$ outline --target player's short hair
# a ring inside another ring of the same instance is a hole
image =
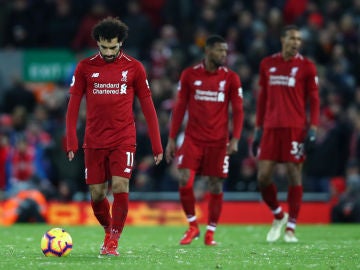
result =
[[[123,41],[127,38],[128,34],[128,26],[123,22],[120,19],[111,17],[107,17],[99,22],[93,27],[92,32],[92,36],[97,42],[101,39],[105,39],[105,40],[109,41],[114,38],[118,38],[118,41]]]
[[[218,35],[210,35],[207,39],[205,45],[206,47],[210,47],[214,46],[215,43],[226,43],[226,41],[222,36]]]
[[[281,32],[281,37],[282,37],[286,36],[287,32],[293,30],[300,31],[299,27],[296,25],[287,25],[284,27],[283,28]]]

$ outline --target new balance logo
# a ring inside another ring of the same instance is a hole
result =
[[[99,73],[93,73],[91,77],[94,78],[95,78],[99,77]]]
[[[271,67],[269,70],[269,72],[275,72],[276,71],[276,67]]]
[[[130,173],[131,171],[131,169],[129,168],[125,168],[124,171],[126,173]]]

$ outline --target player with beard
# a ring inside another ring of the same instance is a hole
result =
[[[315,142],[320,109],[318,87],[318,79],[315,65],[298,52],[302,42],[301,33],[297,26],[291,25],[284,28],[281,35],[281,42],[282,48],[280,52],[264,58],[260,64],[259,93],[257,100],[256,125],[253,146],[253,154],[258,157],[258,181],[261,194],[263,199],[274,215],[273,225],[267,235],[267,242],[273,242],[279,239],[282,229],[286,225],[284,240],[288,242],[298,242],[295,232],[296,223],[299,213],[302,200],[303,189],[302,184],[302,167],[305,157],[305,153],[312,150]],[[287,198],[289,214],[284,212],[277,199],[277,189],[271,178],[275,167],[279,163],[285,164],[287,172],[289,184]],[[307,113],[308,107],[310,115],[308,120]]]
[[[225,66],[228,48],[226,41],[221,36],[213,35],[206,40],[204,60],[198,64],[187,68],[181,73],[176,102],[172,112],[172,117],[168,141],[166,149],[166,161],[171,162],[176,155],[176,164],[179,171],[179,192],[181,204],[190,226],[179,243],[183,245],[190,244],[200,233],[195,211],[195,198],[193,188],[194,179],[196,175],[208,176],[209,195],[207,228],[204,239],[205,245],[216,245],[214,234],[221,212],[223,200],[223,180],[228,176],[229,156],[238,150],[238,143],[242,128],[243,118],[241,81],[237,74]],[[179,149],[177,149],[175,140],[181,126],[186,110],[188,115],[184,141]],[[229,109],[231,105],[232,111],[232,135],[229,139]]]
[[[104,241],[100,251],[100,255],[119,255],[117,250],[118,242],[124,226],[128,211],[129,180],[133,169],[136,146],[136,133],[133,110],[133,106],[135,95],[138,99],[147,122],[156,166],[162,161],[163,154],[157,117],[145,71],[141,63],[123,52],[121,48],[128,33],[128,26],[116,18],[109,17],[99,22],[93,29],[92,36],[97,42],[99,53],[83,60],[77,65],[70,88],[70,97],[66,117],[67,154],[70,162],[78,149],[78,141],[76,133],[77,122],[80,104],[84,95],[86,99],[86,124],[84,141],[83,145],[85,157],[85,176],[91,195],[91,205],[95,216],[104,229],[105,233]],[[111,209],[107,198],[108,182],[110,178],[113,197],[113,203]]]

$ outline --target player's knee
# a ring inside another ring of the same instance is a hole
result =
[[[106,196],[106,192],[101,189],[91,189],[90,192],[91,196],[91,200],[94,202],[99,202],[103,200]]]
[[[115,193],[129,192],[129,183],[128,179],[122,178],[118,179],[113,179],[112,184],[112,191]]]
[[[271,174],[266,173],[259,171],[257,177],[258,182],[260,187],[264,187],[270,184],[272,180],[271,179]]]
[[[194,175],[192,174],[190,170],[181,169],[180,171],[179,169],[179,176],[180,174],[179,181],[179,186],[182,187],[189,186],[187,187],[192,187],[194,179]]]

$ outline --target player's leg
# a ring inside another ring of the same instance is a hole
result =
[[[287,223],[286,228],[284,239],[287,242],[298,242],[298,240],[295,236],[296,223],[300,210],[302,202],[303,189],[302,182],[302,174],[301,176],[302,168],[302,163],[286,163],[287,170],[288,174],[289,184],[288,191],[288,195],[287,199],[289,212],[289,218]]]
[[[124,227],[128,212],[129,188],[129,180],[131,176],[134,161],[135,151],[136,150],[134,146],[129,146],[125,147],[119,147],[110,151],[108,156],[109,164],[109,174],[111,175],[112,185],[113,202],[111,210],[112,216],[111,231],[110,238],[106,245],[106,251],[107,255],[119,255],[117,249],[119,240]]]
[[[119,240],[124,227],[128,212],[129,179],[122,177],[116,176],[112,176],[112,186],[113,198],[114,198],[111,210],[112,215],[112,219],[111,232],[110,237],[106,245],[106,254],[109,255],[115,255],[115,256],[119,255],[117,249]]]
[[[110,235],[111,225],[110,205],[108,200],[106,196],[108,190],[108,186],[104,169],[105,163],[104,161],[106,153],[104,150],[86,149],[84,151],[85,157],[85,166],[86,170],[85,175],[87,185],[88,184],[91,197],[91,204],[94,214],[96,218],[100,224],[104,229],[105,233],[104,241],[102,245],[101,244],[100,254],[104,253],[105,244]]]
[[[204,240],[205,245],[213,246],[217,244],[214,238],[214,234],[221,214],[223,202],[223,179],[218,177],[209,177],[209,192],[208,215],[208,219],[207,228]]]
[[[267,235],[267,242],[273,242],[279,239],[283,227],[287,221],[287,213],[284,212],[278,200],[277,195],[277,189],[276,185],[272,182],[272,176],[276,162],[268,160],[260,160],[258,163],[258,183],[262,198],[265,203],[269,208],[272,212],[274,216],[274,220],[271,228]]]
[[[189,224],[189,228],[184,234],[183,238],[181,239],[180,244],[185,245],[191,243],[193,239],[197,239],[200,233],[200,232],[195,212],[195,205],[196,201],[193,188],[193,185],[195,177],[195,171],[188,169],[179,169],[179,176],[180,174],[179,183],[179,195],[181,204],[186,217]]]
[[[197,239],[200,234],[199,226],[198,225],[195,210],[195,206],[196,200],[193,188],[194,181],[196,176],[196,172],[199,166],[199,160],[201,160],[202,148],[198,146],[188,138],[186,136],[184,141],[177,153],[176,164],[179,171],[179,195],[181,204],[184,212],[189,223],[189,228],[184,234],[181,240],[180,239],[180,244],[185,245],[190,244],[193,239]]]
[[[259,187],[261,194],[263,200],[272,212],[274,216],[273,224],[266,238],[268,242],[273,242],[279,239],[283,227],[287,221],[287,213],[285,213],[279,203],[277,196],[277,188],[272,179],[273,172],[276,165],[282,159],[284,130],[276,128],[265,128],[262,137],[260,144],[257,180],[258,180]]]
[[[209,147],[205,148],[205,152],[203,160],[201,166],[200,174],[209,176],[208,188],[209,192],[208,211],[208,215],[207,230],[205,235],[204,242],[207,245],[216,245],[214,238],[214,234],[221,214],[223,202],[223,180],[228,177],[229,165],[229,157],[226,152],[226,144],[219,147]]]
[[[106,196],[107,190],[107,183],[102,184],[97,184],[89,185],[89,189],[91,197],[91,205],[95,216],[100,224],[104,228],[105,234],[103,243],[100,249],[100,255],[104,255],[105,245],[110,235],[111,225],[110,205],[108,200]]]
[[[288,191],[288,198],[287,198],[289,213],[289,219],[286,228],[284,239],[287,242],[297,242],[298,240],[295,236],[295,230],[297,217],[298,217],[302,201],[303,190],[302,183],[302,170],[303,162],[305,158],[304,153],[303,141],[305,140],[306,132],[304,129],[294,128],[289,128],[283,133],[285,134],[283,140],[287,144],[284,144],[283,151],[284,151],[282,155],[286,165],[287,172],[289,184]]]

